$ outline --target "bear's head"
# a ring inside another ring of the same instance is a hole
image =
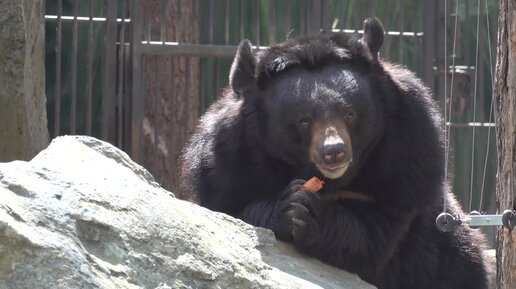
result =
[[[378,19],[374,18],[365,20],[363,37],[349,36],[342,33],[321,34],[287,41],[253,55],[250,41],[245,40],[240,43],[230,74],[230,86],[235,96],[244,100],[244,116],[251,115],[258,138],[268,154],[285,162],[307,175],[312,174],[322,175],[327,179],[348,179],[356,169],[361,159],[381,136],[382,120],[382,111],[381,89],[377,83],[381,78],[381,70],[378,60],[378,52],[383,42],[384,30]]]

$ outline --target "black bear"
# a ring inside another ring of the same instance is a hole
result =
[[[182,188],[195,193],[201,205],[239,218],[253,225],[272,229],[278,239],[293,242],[296,248],[305,254],[354,273],[381,289],[404,289],[487,288],[486,270],[484,266],[480,234],[464,225],[451,232],[440,232],[435,225],[436,216],[443,211],[443,197],[447,198],[449,211],[460,215],[460,208],[447,191],[445,176],[443,124],[429,90],[408,70],[380,59],[378,53],[383,42],[384,30],[378,18],[371,18],[364,21],[364,33],[362,37],[340,33],[326,33],[289,40],[254,54],[249,41],[243,40],[239,46],[230,73],[230,85],[202,117],[182,156]],[[314,176],[326,183],[318,193],[304,189],[304,181]]]

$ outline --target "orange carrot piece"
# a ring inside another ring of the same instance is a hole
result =
[[[309,190],[315,193],[321,189],[325,183],[325,182],[321,180],[314,176],[315,177],[313,177],[304,183],[303,187],[307,190]]]

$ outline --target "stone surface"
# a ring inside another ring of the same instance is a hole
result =
[[[88,137],[61,137],[54,140],[50,146],[29,162],[18,161],[0,164],[0,288],[237,288],[373,288],[355,276],[299,254],[288,244],[276,241],[271,231],[253,227],[226,215],[209,211],[192,203],[176,199],[173,194],[161,188],[147,171],[130,160],[127,155],[107,143]]]
[[[1,11],[0,16],[0,161],[8,161],[16,159],[23,159],[27,160],[31,158],[48,145],[49,138],[47,128],[44,65],[44,35],[43,0],[0,0]]]

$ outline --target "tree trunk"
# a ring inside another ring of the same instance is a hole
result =
[[[499,5],[498,40],[497,48],[496,79],[494,92],[496,104],[495,108],[497,128],[497,139],[498,161],[496,194],[497,192],[497,206],[499,214],[507,209],[514,210],[516,202],[516,79],[516,0],[500,0]],[[497,289],[516,289],[516,231],[511,231],[506,228],[500,227],[497,233]]]
[[[44,63],[44,33],[43,4],[42,0],[29,1],[25,0],[0,0],[0,6],[2,10],[0,20],[0,162],[4,162],[18,159],[29,160],[47,146],[49,141],[47,126]]]
[[[195,127],[199,114],[199,59],[194,57],[152,55],[144,55],[143,60],[144,97],[143,142],[143,148],[142,163],[154,176],[163,187],[175,193],[177,197],[189,200],[190,196],[177,196],[179,158],[184,144],[188,137],[188,133]],[[175,0],[162,1],[154,0],[142,1],[144,9],[143,14],[144,40],[150,36],[150,41],[162,41],[184,43],[195,43],[197,27],[197,13],[194,5],[195,1]]]

